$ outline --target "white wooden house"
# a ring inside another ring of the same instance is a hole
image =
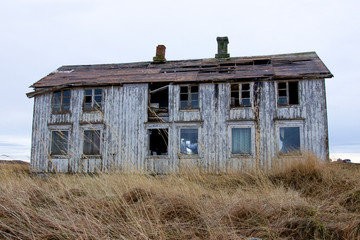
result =
[[[323,160],[328,158],[328,135],[325,84],[325,79],[333,76],[315,52],[249,57],[230,57],[227,51],[228,37],[218,38],[218,53],[215,58],[191,60],[165,61],[165,46],[159,45],[153,61],[121,64],[63,66],[32,85],[34,90],[26,95],[34,100],[34,107],[31,161],[32,172],[70,172],[127,171],[136,169],[140,171],[162,173],[177,171],[185,166],[198,166],[208,170],[228,171],[241,169],[246,166],[262,167],[271,166],[272,160],[277,158],[300,157],[310,151]]]

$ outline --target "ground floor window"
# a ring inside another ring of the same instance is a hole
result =
[[[279,130],[280,153],[287,154],[295,153],[299,153],[300,151],[300,127],[280,127]]]
[[[165,129],[149,129],[149,137],[150,141],[149,145],[149,151],[151,156],[162,155],[168,155],[168,130],[167,128]]]
[[[194,154],[198,154],[198,129],[180,129],[180,152],[183,154],[191,155]]]
[[[251,128],[232,128],[232,154],[251,154]]]
[[[67,155],[68,153],[68,139],[69,131],[65,130],[55,130],[51,132],[51,155]]]
[[[84,135],[83,150],[83,154],[86,155],[100,155],[100,137],[101,131],[99,130],[84,130]]]

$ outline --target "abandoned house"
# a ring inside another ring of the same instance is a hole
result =
[[[138,170],[148,172],[163,173],[177,171],[186,166],[197,166],[207,170],[231,171],[249,167],[271,167],[272,159],[300,157],[310,152],[323,159],[328,159],[328,135],[325,87],[325,78],[332,78],[331,73],[315,52],[249,57],[230,57],[227,49],[228,37],[218,37],[218,52],[214,58],[190,60],[167,61],[165,57],[165,46],[159,44],[153,61],[135,63],[63,66],[32,85],[34,90],[26,95],[30,98],[34,98],[34,108],[31,159],[32,172],[81,172]]]

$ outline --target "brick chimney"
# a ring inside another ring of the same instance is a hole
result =
[[[166,62],[165,56],[165,52],[166,48],[164,45],[158,45],[156,51],[156,55],[157,56],[153,57],[153,61],[155,62],[162,63]]]
[[[228,46],[229,41],[227,36],[223,37],[217,37],[218,48],[218,52],[219,53],[215,54],[215,58],[219,59],[224,58],[228,58],[231,56],[228,53],[227,44]]]

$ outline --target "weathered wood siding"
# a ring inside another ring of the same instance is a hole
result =
[[[251,83],[252,89],[252,106],[243,108],[230,108],[230,83],[204,83],[199,86],[199,109],[179,110],[179,97],[180,85],[170,84],[169,89],[169,122],[147,122],[148,87],[147,83],[105,87],[103,110],[99,112],[82,112],[84,89],[76,88],[71,90],[71,98],[70,113],[62,114],[51,114],[51,93],[35,96],[31,158],[32,171],[43,172],[51,171],[68,172],[125,171],[137,170],[162,173],[176,171],[188,166],[198,166],[207,170],[228,171],[238,170],[247,167],[259,165],[264,167],[271,166],[271,160],[278,157],[279,142],[278,127],[294,124],[301,127],[301,147],[303,152],[309,150],[324,159],[328,157],[327,132],[327,119],[324,80],[299,80],[299,104],[287,107],[281,107],[277,105],[277,93],[276,82],[270,81]],[[252,154],[247,156],[231,155],[231,127],[244,126],[251,127],[252,135]],[[168,156],[149,156],[149,129],[164,128],[168,129]],[[69,130],[69,153],[67,158],[50,158],[51,130]],[[180,155],[180,128],[199,128],[199,140],[198,155]],[[87,129],[101,130],[101,158],[87,158],[83,156],[83,132]]]

